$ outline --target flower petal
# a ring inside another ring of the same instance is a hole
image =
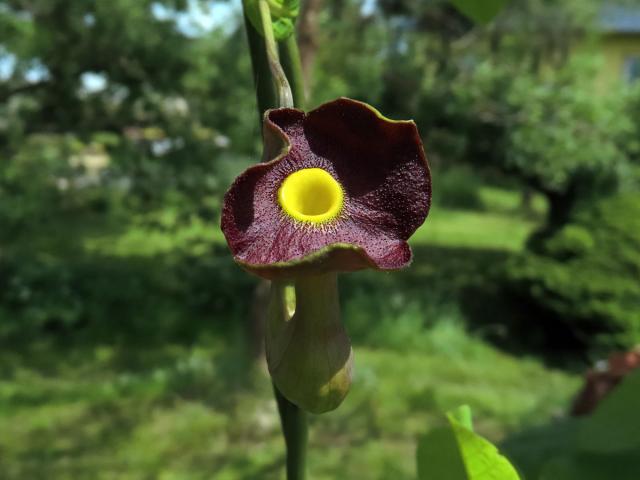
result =
[[[363,103],[343,98],[324,105],[306,115],[300,110],[286,108],[266,111],[264,125],[265,159],[270,161],[250,167],[238,177],[225,196],[221,226],[236,261],[247,270],[268,279],[293,278],[301,274],[328,271],[349,271],[367,268],[386,270],[402,268],[411,261],[411,251],[405,240],[424,222],[429,210],[431,195],[430,173],[416,125],[409,121],[392,121],[384,118],[374,109]],[[278,189],[288,175],[305,168],[322,168],[335,178],[345,190],[345,202],[341,215],[329,224],[313,225],[298,222],[284,214],[277,200]]]

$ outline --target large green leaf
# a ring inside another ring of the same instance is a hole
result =
[[[299,13],[300,0],[267,0],[270,9],[272,20],[272,26],[276,40],[284,40],[293,34],[295,30],[295,21]],[[259,33],[263,35],[263,31],[260,13],[258,4],[259,0],[243,0],[243,7],[252,25]]]
[[[452,4],[468,17],[475,22],[484,24],[490,22],[501,10],[507,4],[508,0],[451,0]]]
[[[520,480],[517,472],[507,459],[501,455],[495,446],[460,423],[456,418],[460,418],[460,412],[447,415],[448,425],[433,430],[420,439],[417,452],[418,476],[419,480],[438,480],[442,479],[451,480]],[[465,417],[469,412],[463,412]]]
[[[605,398],[595,411],[592,416],[585,421],[577,436],[577,447],[580,451],[600,453],[622,453],[634,450],[640,453],[640,370],[627,376],[612,393]]]

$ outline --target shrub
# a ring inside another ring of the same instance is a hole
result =
[[[567,340],[588,348],[592,352],[619,347],[630,347],[640,342],[640,192],[618,195],[602,201],[576,215],[573,221],[543,243],[541,252],[523,254],[507,264],[505,271],[505,289],[526,313],[527,327],[532,333],[539,328],[545,329],[544,337],[565,336]]]
[[[437,182],[437,188],[434,192],[434,201],[442,206],[454,208],[467,209],[480,209],[482,206],[482,200],[480,194],[480,180],[477,173],[472,172],[470,168],[455,167],[441,172],[436,172]]]

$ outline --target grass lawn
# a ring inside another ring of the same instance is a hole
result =
[[[515,192],[493,187],[483,187],[480,191],[480,197],[484,208],[480,211],[443,208],[436,205],[432,208],[427,221],[412,238],[412,242],[427,245],[454,247],[465,247],[475,249],[495,249],[507,251],[518,251],[522,249],[526,240],[538,224],[545,212],[546,206],[542,197],[538,195],[533,195],[530,215],[524,215],[520,210],[520,196]]]
[[[55,323],[47,334],[32,330],[10,341],[0,338],[0,476],[3,480],[198,479],[283,479],[284,450],[269,380],[263,364],[249,361],[243,329],[253,284],[229,259],[216,226],[194,220],[178,234],[165,233],[162,228],[146,229],[137,224],[108,230],[88,223],[72,226],[74,242],[66,241],[59,227],[30,243],[17,242],[7,251],[14,255],[37,250],[37,257],[20,257],[34,263],[32,288],[43,282],[44,291],[31,294],[48,309],[58,309],[79,326],[69,332]],[[504,354],[467,331],[458,293],[470,282],[481,281],[487,267],[520,249],[536,221],[515,212],[518,196],[509,191],[484,190],[485,211],[434,209],[426,225],[412,239],[416,257],[412,268],[395,274],[364,272],[341,277],[344,318],[355,345],[355,377],[351,393],[337,411],[311,418],[309,467],[311,479],[415,479],[414,453],[417,437],[439,421],[439,412],[466,403],[473,408],[477,430],[496,441],[523,427],[544,423],[562,412],[580,384],[577,376],[550,369],[537,360]],[[46,293],[55,287],[65,302],[48,305]],[[156,219],[159,226],[172,224],[171,212],[164,212]]]
[[[2,377],[0,384],[0,469],[3,479],[63,479],[160,478],[201,479],[280,478],[284,452],[268,378],[262,365],[249,366],[239,350],[210,338],[197,345],[158,345],[133,350],[106,345],[55,347],[48,345],[34,346],[20,353],[1,353]],[[478,429],[495,440],[519,426],[533,424],[559,413],[577,385],[575,377],[545,369],[537,361],[517,359],[500,353],[449,324],[434,328],[432,342],[408,353],[356,345],[356,374],[352,392],[336,412],[311,418],[310,479],[357,478],[415,478],[414,451],[417,436],[438,422],[437,411],[466,403],[474,409]]]
[[[521,218],[514,218],[501,213],[468,211],[436,208],[431,213],[427,222],[416,232],[411,242],[420,244],[453,247],[466,247],[476,249],[496,249],[508,251],[519,251],[536,225],[534,221]]]

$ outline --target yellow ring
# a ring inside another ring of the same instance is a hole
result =
[[[344,204],[344,193],[340,184],[326,171],[320,168],[308,168],[296,171],[285,178],[278,191],[278,202],[286,214],[298,221],[316,224],[323,224],[336,218],[340,213]]]

